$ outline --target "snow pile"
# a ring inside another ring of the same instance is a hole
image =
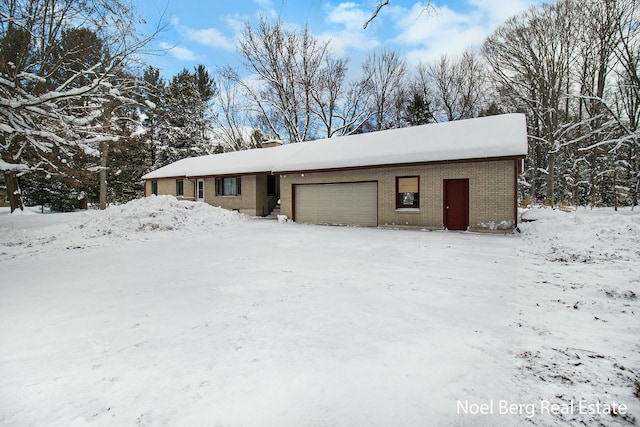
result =
[[[203,203],[179,200],[172,196],[152,196],[131,201],[123,205],[110,206],[104,211],[87,215],[82,221],[75,225],[87,237],[94,237],[104,235],[111,235],[125,237],[137,232],[178,230],[185,231],[211,231],[221,225],[240,222],[246,219],[245,215]]]
[[[528,209],[521,212],[521,218],[524,222],[540,220],[541,219],[548,219],[559,218],[563,216],[568,212],[557,209],[545,208],[535,208],[533,209]]]
[[[248,217],[242,214],[206,204],[189,201],[181,201],[172,196],[153,196],[131,201],[123,205],[113,205],[102,211],[93,211],[69,214],[37,214],[22,216],[6,215],[0,223],[0,258],[53,250],[76,249],[88,247],[108,245],[111,238],[136,239],[147,239],[151,232],[182,232],[193,233],[212,232],[222,226],[245,221]],[[67,220],[63,223],[57,223],[60,218]]]
[[[526,239],[531,241],[530,248],[554,262],[576,262],[591,263],[616,260],[630,260],[638,257],[638,243],[640,236],[640,212],[633,212],[629,210],[614,212],[610,209],[580,209],[574,212],[566,212],[548,209],[536,209],[523,213],[523,218],[535,219],[535,221],[521,224]]]
[[[640,402],[638,398],[640,375],[640,321],[640,246],[640,212],[627,210],[616,212],[611,209],[580,209],[574,212],[553,212],[532,212],[537,221],[521,224],[524,240],[518,252],[519,263],[518,294],[519,317],[516,325],[520,334],[520,344],[515,352],[523,386],[521,400],[531,402],[547,400],[561,410],[552,419],[535,417],[530,421],[537,425],[636,425],[640,417]]]
[[[10,214],[18,216],[23,215],[36,215],[36,213],[31,210],[27,208],[23,209],[25,210],[17,209],[15,210]],[[5,208],[8,209],[10,208]]]

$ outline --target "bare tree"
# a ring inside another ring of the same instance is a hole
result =
[[[216,83],[218,90],[211,108],[213,109],[211,116],[215,127],[214,131],[215,137],[221,140],[225,144],[224,151],[237,151],[251,148],[255,148],[255,142],[252,137],[255,130],[250,124],[252,120],[250,114],[251,108],[249,104],[249,100],[243,95],[241,86],[238,83],[240,79],[236,70],[229,67],[226,67],[219,70],[216,77]]]
[[[320,72],[318,82],[318,87],[311,93],[314,101],[314,112],[320,120],[325,131],[326,138],[330,138],[335,133],[340,133],[340,128],[336,129],[336,113],[338,109],[347,71],[347,60],[342,58],[335,58],[331,56],[325,56],[324,60],[324,64]]]
[[[638,23],[640,19],[640,4],[634,0],[620,0],[618,4],[619,8],[619,18],[615,25],[619,43],[615,46],[614,53],[617,64],[616,71],[618,83],[617,88],[614,118],[622,131],[622,136],[613,149],[619,150],[622,143],[627,147],[627,158],[625,162],[630,175],[631,186],[628,191],[631,195],[631,203],[633,207],[637,206],[640,187],[640,31],[638,31]]]
[[[378,4],[376,5],[374,10],[372,14],[368,20],[364,23],[363,28],[364,29],[366,30],[370,23],[377,18],[382,9],[390,4],[390,0],[379,0]],[[432,1],[428,0],[423,4],[423,8],[426,10],[432,7],[431,2]]]
[[[452,59],[445,55],[441,56],[439,60],[428,67],[428,73],[435,97],[436,117],[450,121],[476,117],[485,104],[483,98],[486,91],[486,71],[481,59],[475,52],[467,50],[458,59]]]
[[[297,142],[306,140],[312,128],[314,97],[324,60],[327,54],[327,43],[321,43],[312,36],[307,27],[299,31],[286,31],[278,20],[272,23],[261,17],[257,29],[247,24],[239,44],[239,50],[245,61],[245,66],[259,78],[259,84],[255,86],[244,80],[237,81],[247,92],[253,101],[257,110],[271,133],[280,139]]]
[[[489,37],[484,46],[484,53],[502,87],[523,103],[530,113],[530,136],[532,151],[530,157],[533,164],[529,170],[531,183],[535,195],[539,172],[545,175],[546,199],[551,205],[555,205],[555,166],[556,154],[560,148],[565,128],[561,124],[566,123],[569,113],[568,92],[571,66],[574,59],[573,39],[575,16],[575,9],[568,0],[554,5],[543,5],[538,8],[529,10],[508,20]]]
[[[375,51],[368,56],[364,61],[362,66],[364,86],[369,89],[373,105],[374,130],[378,131],[393,126],[394,120],[402,114],[398,112],[398,106],[403,104],[406,93],[405,91],[406,87],[407,67],[405,62],[396,51],[384,50],[380,53]]]
[[[369,108],[369,92],[367,83],[362,81],[346,83],[347,67],[347,60],[343,58],[336,58],[331,55],[327,55],[323,66],[321,70],[318,85],[312,93],[315,103],[312,109],[320,122],[320,127],[325,137],[330,138],[336,135],[348,135],[360,129],[362,125],[370,119],[372,114]]]
[[[576,42],[577,54],[575,67],[576,81],[579,88],[577,121],[581,127],[577,144],[578,148],[574,170],[574,183],[580,182],[581,168],[586,169],[588,174],[589,196],[592,206],[595,206],[600,181],[607,172],[602,169],[615,168],[615,164],[602,154],[608,149],[600,142],[612,140],[611,117],[605,106],[605,93],[611,74],[614,49],[618,44],[617,23],[619,16],[617,1],[603,2],[588,1],[580,4],[581,13],[577,14],[579,30]],[[573,199],[578,200],[577,190],[574,184]],[[574,143],[570,140],[566,145]]]

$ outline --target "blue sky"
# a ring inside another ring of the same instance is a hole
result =
[[[350,67],[358,69],[363,58],[374,49],[388,48],[401,52],[410,65],[436,60],[443,53],[454,55],[471,46],[479,46],[487,35],[509,17],[535,4],[541,4],[542,0],[435,0],[428,9],[423,3],[407,0],[392,0],[365,31],[363,25],[374,11],[378,0],[337,1],[317,0],[134,0],[135,7],[148,24],[142,26],[142,31],[148,31],[160,20],[166,23],[166,29],[151,44],[150,48],[167,51],[164,55],[147,56],[146,62],[159,68],[165,78],[170,78],[185,67],[191,69],[200,63],[214,71],[216,67],[230,65],[242,69],[242,59],[234,48],[246,22],[256,23],[260,15],[281,19],[286,26],[300,27],[307,23],[313,34],[321,40],[328,40],[334,53],[351,59]]]

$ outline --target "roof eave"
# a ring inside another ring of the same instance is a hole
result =
[[[274,170],[272,174],[281,175],[303,173],[311,173],[334,172],[360,170],[386,168],[421,166],[426,166],[443,164],[466,163],[486,162],[510,160],[518,160],[526,158],[526,155],[510,155],[506,156],[500,156],[477,158],[467,158],[447,160],[420,161],[418,162],[407,162],[387,164],[356,166],[334,167],[330,168],[308,169],[286,170]]]

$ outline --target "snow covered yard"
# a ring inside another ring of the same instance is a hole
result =
[[[640,400],[633,394],[640,375],[640,214],[602,210],[542,215],[538,221],[522,224],[523,234],[507,236],[300,225],[245,217],[201,204],[179,203],[168,197],[145,199],[101,213],[0,216],[0,425],[17,425],[406,426],[431,425],[634,425],[640,418]],[[617,415],[606,414],[602,405],[594,415],[579,404],[616,404]]]

